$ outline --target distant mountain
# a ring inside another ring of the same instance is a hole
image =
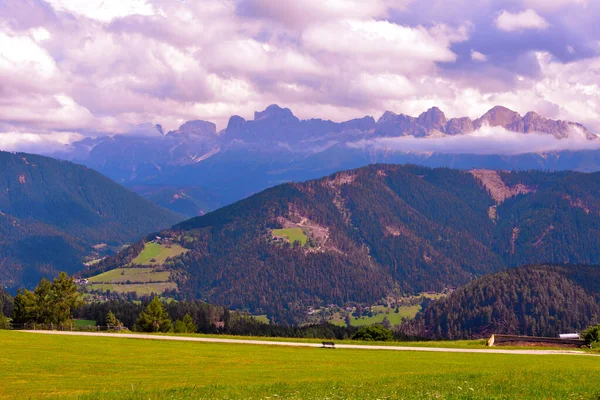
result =
[[[600,174],[527,172],[463,171],[412,166],[374,165],[366,168],[339,173],[319,180],[281,185],[201,217],[188,220],[161,234],[192,250],[168,263],[184,295],[290,320],[304,314],[308,306],[354,302],[372,303],[390,294],[436,291],[465,284],[478,276],[527,263],[600,263]],[[88,270],[89,274],[118,267],[123,257],[104,262]]]
[[[403,328],[408,334],[430,338],[461,339],[477,337],[488,337],[492,334],[514,334],[555,337],[562,333],[580,332],[584,329],[600,322],[600,267],[580,266],[557,266],[538,265],[507,270],[480,278],[455,291],[447,297],[433,302],[417,315],[414,320],[404,324]]]
[[[30,154],[0,152],[0,286],[15,287],[23,284],[30,285],[36,283],[42,275],[51,276],[62,270],[72,273],[83,268],[84,257],[96,251],[91,247],[117,246],[138,240],[150,231],[170,226],[181,219],[179,215],[151,203],[93,170],[67,162]]]
[[[433,107],[417,117],[386,111],[377,121],[369,116],[340,123],[321,119],[300,120],[287,108],[272,105],[256,113],[251,121],[238,116],[232,116],[224,130],[218,132],[214,123],[199,120],[186,122],[179,129],[164,134],[161,126],[146,124],[129,134],[110,137],[88,138],[72,144],[62,152],[51,155],[84,164],[133,189],[155,187],[151,192],[145,190],[138,192],[153,201],[156,191],[163,189],[171,196],[178,194],[170,191],[173,185],[185,192],[204,193],[197,197],[191,196],[195,205],[182,206],[180,202],[158,202],[178,212],[184,211],[189,216],[194,216],[231,203],[279,183],[317,178],[337,171],[360,167],[373,163],[411,163],[423,165],[463,168],[571,170],[590,171],[600,170],[600,152],[593,143],[598,137],[578,123],[550,120],[531,112],[524,116],[503,107],[495,107],[476,120],[465,117],[448,119],[439,108]],[[464,154],[447,154],[443,152],[409,151],[396,150],[373,145],[374,140],[412,136],[419,139],[451,137],[469,134],[485,126],[500,127],[525,135],[535,132],[562,139],[573,136],[590,140],[590,151],[561,151],[539,154],[535,152],[510,156],[498,155],[481,156],[470,154],[466,147]]]

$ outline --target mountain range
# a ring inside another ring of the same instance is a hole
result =
[[[574,172],[508,172],[484,170],[461,171],[444,168],[432,169],[418,166],[373,165],[365,168],[338,173],[318,180],[280,185],[218,210],[176,225],[159,235],[191,250],[166,262],[183,296],[267,314],[275,321],[298,322],[308,307],[328,304],[373,303],[388,295],[403,295],[461,286],[480,276],[524,264],[545,263],[561,264],[566,263],[600,264],[600,175]],[[108,259],[87,269],[88,275],[119,267],[137,255],[130,250],[126,255]],[[144,246],[134,246],[138,253]]]
[[[29,287],[37,283],[42,276],[52,277],[59,271],[76,272],[82,269],[87,256],[96,258],[110,253],[110,248],[117,249],[122,245],[138,240],[150,231],[167,227],[183,219],[180,215],[155,205],[91,169],[68,162],[32,154],[0,152],[0,287],[15,288],[24,285]]]
[[[236,201],[280,183],[317,178],[335,172],[359,167],[374,163],[411,163],[434,167],[443,166],[461,168],[573,170],[600,171],[600,151],[596,150],[597,136],[578,123],[550,120],[531,111],[523,116],[499,105],[475,120],[466,117],[448,119],[439,108],[433,107],[416,117],[386,111],[378,120],[368,116],[339,123],[321,119],[300,120],[289,109],[271,105],[249,120],[232,115],[225,129],[218,131],[215,124],[203,120],[188,121],[176,130],[165,133],[160,125],[146,124],[130,134],[89,138],[73,143],[60,152],[48,154],[59,158],[71,160],[93,168],[136,191],[143,196],[175,211],[191,216],[199,215]],[[397,148],[376,144],[376,140],[413,137],[419,140],[465,136],[486,127],[499,128],[525,135],[538,134],[560,140],[575,138],[590,144],[588,149],[539,152],[534,149],[525,149],[519,154],[473,154],[473,148],[431,151]]]

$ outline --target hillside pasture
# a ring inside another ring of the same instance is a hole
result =
[[[597,399],[600,394],[600,364],[596,356],[528,355],[404,352],[379,350],[337,349],[333,351],[324,349],[234,344],[136,340],[119,338],[40,335],[20,332],[0,331],[0,398],[127,399],[268,398],[305,399],[327,398],[332,399],[410,398],[415,399],[475,399],[506,398],[532,399],[557,398]]]
[[[93,284],[88,286],[90,289],[104,292],[108,291],[118,293],[126,293],[135,292],[139,296],[145,296],[153,294],[159,295],[168,290],[177,290],[177,285],[173,282],[164,282],[160,283],[131,284]]]
[[[170,272],[150,267],[145,267],[141,268],[119,268],[111,270],[87,279],[89,283],[118,283],[122,284],[127,282],[148,283],[159,283],[168,281],[170,276]]]
[[[176,244],[165,245],[153,242],[149,242],[145,244],[143,251],[131,262],[135,265],[161,265],[165,262],[167,258],[175,257],[187,252],[188,250]]]
[[[272,232],[273,237],[275,238],[279,237],[283,238],[292,244],[298,241],[303,247],[307,241],[307,236],[301,228],[297,227],[295,228],[274,229]]]

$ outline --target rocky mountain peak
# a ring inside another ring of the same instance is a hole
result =
[[[255,112],[254,119],[256,121],[267,119],[275,119],[280,121],[291,122],[299,122],[299,120],[292,112],[289,108],[283,108],[275,104],[268,106],[264,111],[260,112]]]
[[[502,126],[504,127],[517,122],[521,120],[520,114],[505,107],[501,106],[495,106],[480,118],[475,121],[475,126],[480,127],[486,124],[490,126]]]
[[[168,135],[186,135],[203,136],[207,136],[216,135],[216,125],[212,122],[200,120],[191,120],[193,121],[188,121],[181,125],[178,130],[170,132]]]
[[[421,125],[427,128],[436,130],[443,131],[447,121],[445,114],[437,107],[433,107],[428,110],[424,112],[417,118],[417,122]]]

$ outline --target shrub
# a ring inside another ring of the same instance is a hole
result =
[[[353,340],[374,341],[389,341],[393,338],[392,331],[380,325],[372,325],[370,326],[361,327],[352,337]]]
[[[589,345],[595,345],[594,347],[600,346],[600,323],[599,325],[593,326],[585,330],[582,334],[582,339],[585,340],[586,344]]]

